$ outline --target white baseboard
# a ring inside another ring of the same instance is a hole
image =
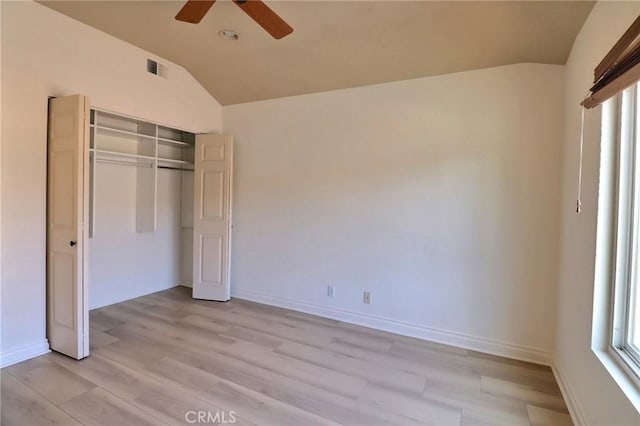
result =
[[[552,358],[550,352],[530,347],[502,342],[481,337],[403,322],[379,316],[299,301],[249,290],[236,289],[232,288],[231,295],[238,298],[280,307],[368,327],[407,336],[491,354],[545,365],[551,365]]]
[[[586,422],[581,408],[564,371],[557,359],[552,363],[551,367],[556,380],[559,386],[563,397],[567,406],[574,425],[579,426],[585,426]]]
[[[0,368],[6,367],[50,352],[49,344],[47,339],[31,344],[20,347],[0,353]]]

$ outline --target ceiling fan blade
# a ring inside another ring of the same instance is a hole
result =
[[[256,22],[264,29],[276,39],[280,39],[293,32],[293,28],[290,26],[271,9],[266,4],[259,0],[234,0],[235,3]]]
[[[176,21],[177,20],[195,24],[200,22],[215,2],[215,0],[188,0],[186,4],[182,8],[175,17]]]

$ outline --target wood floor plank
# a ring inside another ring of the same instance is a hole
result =
[[[464,416],[479,419],[484,419],[495,423],[504,424],[521,425],[525,426],[529,424],[528,415],[526,408],[526,403],[522,401],[489,394],[477,389],[471,389],[458,386],[444,385],[439,384],[435,386],[428,384],[422,397],[426,400],[461,407]]]
[[[152,357],[156,360],[166,356],[170,356],[174,354],[179,354],[187,345],[184,338],[173,335],[163,336],[160,332],[135,324],[125,324],[108,331],[109,334],[118,338],[118,340],[125,343],[131,341],[134,345],[144,344],[148,347],[153,348],[154,353]],[[96,353],[100,353],[105,351],[100,351],[101,347]]]
[[[318,347],[322,347],[330,343],[332,338],[329,332],[317,333],[318,334],[311,333],[308,329],[281,323],[265,317],[244,315],[239,313],[234,310],[227,311],[205,310],[199,309],[199,314],[209,317],[228,324],[231,326],[240,326],[277,338],[281,338],[306,344]]]
[[[453,404],[449,405],[434,401],[426,401],[412,395],[402,393],[378,386],[379,385],[369,384],[364,391],[361,399],[368,403],[408,417],[429,425],[449,425],[454,426],[460,424],[462,414],[462,410],[458,408]]]
[[[227,302],[220,302],[196,299],[192,298],[192,289],[186,287],[178,286],[167,290],[157,292],[148,296],[155,296],[155,297],[167,300],[173,304],[170,306],[177,306],[180,304],[184,306],[188,306],[188,310],[193,312],[193,306],[197,306],[204,307],[208,309],[223,310],[231,310],[235,305],[235,301],[231,300]]]
[[[380,368],[376,364],[364,362],[360,359],[342,353],[319,349],[297,343],[290,342],[282,344],[275,352],[291,357],[353,376],[389,387],[416,393],[419,395],[423,392],[426,382],[426,377],[424,376],[387,366]]]
[[[44,425],[81,425],[78,421],[46,399],[34,391],[7,372],[3,370],[1,374],[1,395],[2,401],[0,413],[0,423],[4,426],[18,426],[31,425],[35,426]]]
[[[90,351],[97,349],[100,347],[116,342],[119,339],[105,332],[92,326],[90,328],[90,339],[89,337],[90,345]]]
[[[332,338],[332,341],[339,341],[347,343],[351,345],[360,347],[368,350],[380,352],[388,352],[393,343],[391,340],[380,338],[363,333],[344,330],[337,328],[328,331]]]
[[[77,419],[83,424],[97,426],[129,426],[133,425],[140,426],[156,426],[163,423],[161,420],[146,413],[140,409],[100,388],[96,388],[60,405],[62,409]]]
[[[103,346],[93,351],[94,354],[98,354],[110,359],[117,363],[129,366],[137,369],[142,368],[147,365],[162,358],[163,354],[162,349],[164,345],[158,344],[151,344],[137,340],[121,339],[106,346]]]
[[[572,426],[573,424],[569,415],[564,412],[559,412],[528,404],[527,407],[531,426]]]
[[[468,369],[457,367],[454,368],[443,364],[436,359],[432,359],[433,352],[429,350],[420,352],[420,356],[414,359],[406,359],[395,356],[389,353],[381,353],[372,351],[338,341],[333,341],[326,349],[355,358],[366,364],[371,365],[378,369],[384,369],[389,368],[408,372],[426,377],[428,383],[433,385],[438,383],[463,386],[469,388],[474,388],[479,389],[481,385],[480,380],[481,376]]]
[[[337,327],[329,327],[298,319],[284,315],[279,311],[269,312],[259,311],[255,311],[245,307],[234,308],[231,312],[245,316],[251,316],[260,319],[278,324],[276,329],[281,330],[284,328],[285,332],[283,336],[286,337],[290,335],[292,330],[300,330],[308,335],[313,336],[317,338],[323,336],[328,340],[339,339],[364,348],[379,351],[388,351],[393,342],[392,339],[379,336],[373,336],[355,329],[351,330],[347,330]],[[307,342],[300,341],[302,344]]]
[[[510,362],[502,362],[500,357],[487,356],[479,357],[471,353],[466,362],[470,369],[480,375],[511,382],[518,383],[538,389],[550,394],[561,395],[560,390],[557,384],[550,368],[520,361]]]
[[[145,371],[151,373],[156,379],[165,383],[177,384],[191,389],[199,394],[208,390],[220,383],[221,379],[218,377],[205,371],[169,357],[165,357],[159,361],[153,363],[145,367]]]
[[[182,296],[176,297],[171,295],[167,292],[159,292],[144,296],[144,298],[154,305],[162,306],[173,309],[183,309],[187,312],[193,312],[192,308],[195,304],[191,298],[183,298]]]
[[[213,333],[222,333],[232,328],[232,325],[228,323],[223,323],[201,315],[193,314],[180,319],[177,321],[176,325],[191,329],[196,328],[206,332],[207,331]]]
[[[213,409],[212,405],[197,398],[197,391],[186,387],[178,387],[161,380],[156,380],[150,375],[145,374],[145,370],[136,370],[125,367],[120,363],[116,363],[98,354],[92,354],[91,358],[94,364],[100,364],[100,374],[95,374],[95,368],[89,371],[83,370],[79,373],[84,373],[91,377],[112,395],[132,406],[154,418],[158,419],[161,423],[172,424],[185,424],[185,415],[190,411],[209,411]],[[129,375],[129,380],[126,385],[121,385],[120,380],[123,375]],[[119,379],[116,381],[110,380],[113,376],[101,374],[105,372],[110,372]],[[238,424],[251,424],[248,422],[244,422],[239,419]],[[223,410],[222,406],[215,409]]]
[[[282,339],[281,339],[261,333],[257,331],[249,329],[240,326],[236,326],[220,333],[221,336],[252,343],[272,349],[274,349],[286,342]]]
[[[388,352],[399,359],[421,363],[426,359],[437,365],[447,367],[451,369],[458,369],[463,370],[467,373],[477,373],[469,363],[469,358],[465,352],[451,351],[444,351],[437,347],[432,347],[428,345],[416,345],[412,343],[408,343],[403,341],[395,341]]]
[[[224,411],[224,407],[215,407],[210,403],[201,399],[197,398],[198,390],[194,389],[192,381],[188,386],[178,386],[165,379],[163,375],[144,374],[153,370],[127,368],[120,362],[116,363],[100,354],[92,354],[93,364],[100,364],[99,373],[95,373],[96,368],[80,371],[91,377],[111,394],[125,401],[153,417],[158,418],[162,423],[173,424],[185,424],[185,415],[190,411]],[[252,424],[238,414],[236,424]],[[120,383],[122,375],[129,375],[129,380],[125,386]],[[103,372],[110,372],[119,379],[115,382],[110,380],[111,376]],[[195,377],[189,377],[191,381]],[[206,373],[200,371],[201,375]]]
[[[150,389],[158,386],[158,383],[141,374],[134,369],[111,360],[95,352],[87,358],[80,361],[76,361],[64,356],[55,354],[51,356],[52,361],[68,369],[78,375],[115,395],[126,400],[132,400],[143,394]]]
[[[303,320],[295,317],[286,315],[284,309],[253,303],[246,306],[244,305],[234,307],[231,311],[236,314],[259,319],[259,320],[266,321],[295,328],[300,328],[304,329],[318,327],[318,325],[312,322]],[[321,326],[324,332],[329,328],[326,326]]]
[[[164,359],[158,367],[151,366],[147,369],[156,372],[175,383],[188,386],[193,382],[193,387],[198,388],[222,380],[237,384],[292,406],[342,424],[351,425],[374,425],[393,424],[404,425],[410,423],[408,418],[371,407],[364,409],[358,405],[356,400],[314,386],[257,366],[219,354],[200,354],[186,353],[179,362],[172,359]]]
[[[340,321],[328,318],[321,317],[316,315],[307,314],[305,313],[287,310],[283,310],[285,316],[303,321],[308,322],[312,324],[317,325],[328,327],[334,327],[339,325]]]
[[[238,341],[234,344],[222,349],[223,353],[233,356],[248,362],[313,385],[345,396],[356,397],[360,395],[367,382],[363,379],[292,358],[272,352],[260,346],[247,342]]]
[[[21,376],[20,380],[39,394],[43,396],[51,402],[57,405],[80,395],[94,388],[96,385],[68,370],[54,363],[48,363],[50,364],[32,369]]]
[[[16,377],[19,378],[25,373],[35,368],[51,364],[47,356],[40,356],[3,368],[2,371],[11,374]]]
[[[523,384],[510,382],[489,377],[482,377],[481,380],[483,390],[488,393],[495,395],[500,395],[521,400],[542,407],[557,411],[563,411],[568,414],[567,408],[562,396],[553,394],[546,393],[533,387]]]
[[[255,424],[279,426],[318,425],[338,425],[335,422],[287,404],[258,392],[224,381],[213,387],[200,396],[205,399],[225,408],[241,414]]]
[[[134,399],[131,403],[142,410],[157,418],[162,422],[171,425],[182,425],[189,424],[190,420],[197,419],[198,413],[204,413],[211,414],[214,418],[223,419],[234,420],[233,424],[242,425],[255,425],[243,416],[237,412],[233,412],[233,408],[227,405],[212,404],[212,401],[203,399],[190,394],[186,394],[182,392],[182,388],[171,388],[161,390],[151,390]]]
[[[414,348],[429,351],[433,351],[437,353],[444,353],[461,356],[468,356],[470,351],[466,349],[461,348],[440,343],[422,340],[416,338],[405,336],[393,335],[394,345],[402,345],[409,348]]]
[[[92,310],[90,314],[90,327],[95,328],[101,331],[106,331],[110,329],[123,324],[125,322],[111,314],[112,310],[110,307],[104,307],[96,310]]]
[[[427,341],[405,336],[403,336],[380,330],[377,330],[358,325],[341,322],[337,327],[340,329],[361,333],[366,335],[380,338],[392,342],[392,344],[405,346],[418,349],[426,349],[433,351],[443,352],[465,356],[468,354],[468,350],[433,342]]]
[[[174,323],[172,319],[153,314],[149,312],[143,307],[138,304],[123,302],[123,303],[110,306],[108,311],[104,311],[104,315],[120,319],[126,324],[134,323],[151,327],[153,326],[158,327]]]
[[[150,306],[143,308],[145,313],[157,317],[165,319],[169,319],[175,321],[190,315],[190,313],[184,310],[180,307],[170,307],[159,305],[154,303]]]
[[[493,415],[484,411],[463,410],[463,413],[461,421],[461,426],[512,426],[519,425],[526,426],[530,423],[525,419],[514,420],[509,418],[503,418],[500,416]]]
[[[231,338],[218,335],[200,327],[193,327],[189,328],[185,325],[179,326],[172,324],[164,324],[160,326],[157,324],[149,324],[146,320],[131,324],[127,324],[108,331],[108,333],[122,340],[132,341],[135,348],[136,346],[136,341],[140,342],[144,341],[149,346],[157,347],[162,346],[182,348],[188,347],[205,351],[214,350],[220,347],[228,346],[236,342]],[[112,345],[98,349],[104,351],[112,351],[118,348],[130,352],[127,348],[127,343],[116,342]],[[157,350],[153,350],[153,353],[148,354],[140,353],[143,356],[159,359],[162,357],[162,353]]]
[[[468,355],[471,359],[475,359],[491,361],[496,362],[502,365],[510,365],[524,368],[528,370],[538,371],[537,372],[544,376],[553,377],[553,374],[549,366],[542,365],[536,364],[524,361],[512,359],[491,354],[468,350]]]

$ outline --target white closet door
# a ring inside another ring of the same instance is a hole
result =
[[[233,140],[230,135],[197,135],[196,139],[195,152],[194,201],[193,297],[199,299],[225,301],[230,299],[230,256],[231,204]]]
[[[85,226],[88,222],[89,113],[89,98],[79,95],[51,99],[49,108],[48,152],[47,277],[47,332],[51,349],[77,359],[83,358],[89,355],[88,329],[88,300],[85,285],[87,275],[86,258],[87,248]]]

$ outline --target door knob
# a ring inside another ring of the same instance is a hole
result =
[[[69,243],[71,247],[75,246],[77,243],[76,241],[70,241],[70,243]]]

